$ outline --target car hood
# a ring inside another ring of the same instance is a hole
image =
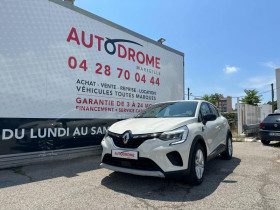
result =
[[[185,118],[179,117],[181,118],[133,118],[121,121],[114,124],[108,130],[114,133],[123,134],[125,131],[129,130],[134,134],[141,134],[152,133],[168,131],[173,130],[179,127],[192,123],[196,121],[196,117],[183,117]]]

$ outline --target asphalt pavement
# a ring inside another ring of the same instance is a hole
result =
[[[234,157],[229,161],[216,158],[207,163],[206,175],[203,184],[199,186],[191,186],[180,180],[136,176],[114,172],[99,167],[100,157],[94,156],[79,158],[71,160],[58,161],[4,170],[0,170],[0,209],[106,209],[227,209],[280,209],[280,143],[273,143],[269,146],[264,146],[258,142],[234,142]]]

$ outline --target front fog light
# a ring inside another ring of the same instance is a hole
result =
[[[172,140],[178,140],[176,141],[171,143],[170,145],[174,145],[176,144],[183,143],[186,139],[188,134],[188,130],[187,126],[182,126],[184,127],[180,127],[174,130],[165,132],[160,135],[159,139],[167,141]]]

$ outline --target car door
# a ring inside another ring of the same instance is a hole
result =
[[[219,132],[218,126],[215,119],[215,121],[209,121],[202,127],[203,135],[205,140],[208,145],[209,151],[211,153],[216,149],[217,141],[218,136]],[[200,112],[202,119],[207,114],[208,114],[212,113],[210,107],[208,103],[204,102],[203,101],[200,108]]]
[[[223,118],[220,114],[215,106],[211,104],[209,104],[209,105],[211,112],[212,113],[216,115],[217,117],[215,121],[216,125],[217,133],[218,131],[217,137],[213,143],[213,147],[216,148],[221,147],[225,144],[226,140],[227,131],[225,127],[225,122]]]

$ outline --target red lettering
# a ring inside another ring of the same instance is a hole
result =
[[[132,48],[128,48],[128,53],[129,51],[128,55],[129,53],[128,57],[129,61],[131,57],[132,59],[135,63],[134,55],[135,57],[135,52]]]
[[[75,28],[73,26],[68,36],[67,41],[68,42],[72,41],[70,40],[76,41],[77,44],[80,45],[79,39]]]
[[[160,62],[160,58],[156,57],[156,68],[159,69],[160,69],[160,65],[159,67]]]
[[[77,104],[81,103],[81,98],[79,97],[77,98],[76,99],[76,103],[79,103]]]
[[[120,44],[118,44],[118,57],[123,58],[125,58],[127,54],[126,48],[122,45]],[[123,54],[121,54],[121,48],[123,50]]]
[[[140,51],[138,51],[136,56],[137,60],[140,64],[143,64],[145,62],[145,58],[144,54]],[[140,60],[139,55],[143,56],[142,57],[142,60]]]
[[[93,34],[90,34],[90,43],[88,44],[85,43],[85,33],[86,32],[82,31],[82,43],[85,47],[90,48],[93,46]]]
[[[98,51],[101,51],[101,41],[105,41],[103,40],[105,39],[99,36],[95,35],[95,38],[98,39]]]
[[[152,64],[152,67],[154,67],[154,56],[150,57],[152,58],[150,60],[148,54],[146,54],[146,65],[149,66],[147,65]]]
[[[82,103],[85,104],[87,104],[87,99],[84,99]]]
[[[144,63],[148,66],[154,67],[157,69],[161,69],[160,62],[160,58],[158,57],[150,56],[140,51],[135,51],[135,50],[131,48],[127,48],[123,45],[122,44],[118,44],[118,57],[121,58],[127,58],[128,60],[132,60],[133,62],[137,61],[140,64],[144,64]],[[90,39],[86,41],[86,36],[85,31],[81,31],[81,37],[82,45],[83,45],[88,48],[92,48],[94,43],[93,42],[93,34],[89,34],[88,39]],[[74,41],[79,45],[80,45],[80,41],[75,27],[72,27],[69,34],[67,38],[67,42]],[[97,39],[97,47],[98,51],[101,51],[102,42],[105,39],[99,36],[95,35],[94,38]],[[70,68],[72,68],[72,64],[73,60],[71,56],[68,61]],[[85,62],[82,66],[81,62],[80,68],[83,68],[85,72],[87,68]],[[95,72],[100,74],[99,69]],[[74,63],[75,64],[73,68],[76,68],[76,64]]]

